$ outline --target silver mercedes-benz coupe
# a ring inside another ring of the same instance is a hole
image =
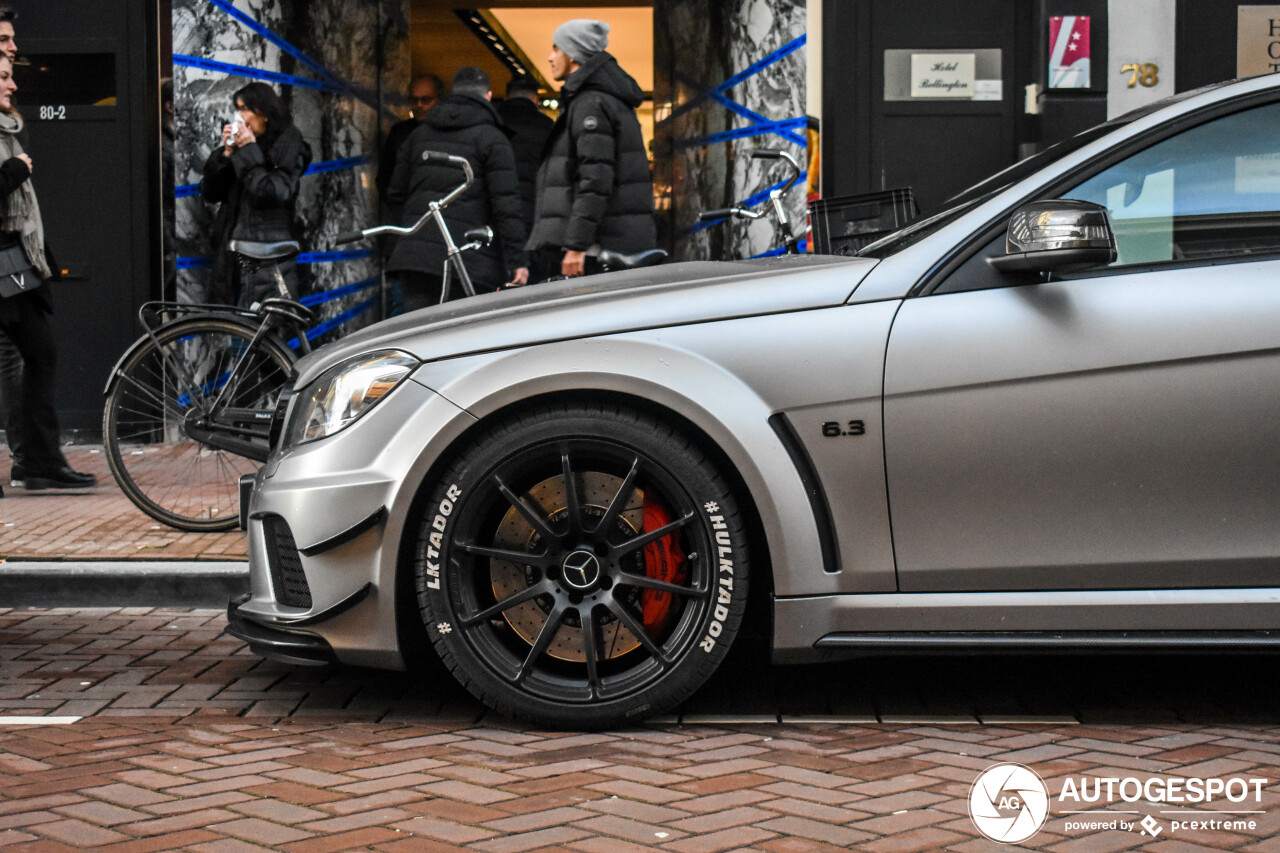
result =
[[[253,590],[229,605],[230,630],[258,653],[288,661],[402,668],[410,649],[429,644],[463,685],[497,711],[556,727],[603,728],[642,718],[684,701],[716,670],[748,615],[768,621],[776,660],[793,663],[854,654],[927,650],[1261,648],[1280,643],[1280,75],[1189,92],[1097,127],[1020,163],[852,257],[804,256],[759,261],[681,263],[529,287],[467,299],[374,325],[305,359],[278,422],[273,456],[243,491]]]

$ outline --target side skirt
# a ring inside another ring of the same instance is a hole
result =
[[[819,650],[867,655],[931,654],[944,653],[976,654],[994,652],[1021,653],[1113,653],[1160,652],[1203,653],[1228,652],[1280,652],[1280,631],[1257,631],[1253,632],[1139,632],[975,633],[841,633],[826,635],[813,645]]]
[[[774,658],[781,663],[802,663],[849,655],[980,650],[1039,651],[1132,651],[1161,649],[1204,652],[1280,648],[1280,588],[1222,589],[1128,590],[855,594],[781,598],[774,601]]]

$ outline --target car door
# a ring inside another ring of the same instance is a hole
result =
[[[1108,206],[1116,235],[1119,258],[1108,268],[1051,280],[997,273],[984,259],[1003,250],[1003,234],[961,265],[929,295],[906,300],[894,321],[887,350],[884,411],[886,467],[899,585],[903,591],[961,590],[1131,589],[1280,586],[1280,304],[1280,104],[1264,104],[1217,116],[1149,145],[1060,194]]]

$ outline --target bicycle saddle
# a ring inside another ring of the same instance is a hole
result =
[[[468,242],[478,242],[484,245],[489,244],[493,239],[494,235],[492,229],[488,226],[480,226],[482,227],[472,228],[465,232],[464,239]]]
[[[240,240],[231,240],[228,248],[235,253],[254,260],[263,261],[271,261],[283,259],[298,254],[300,250],[300,245],[297,241],[259,242]]]
[[[659,249],[652,249],[630,255],[626,255],[610,250],[604,249],[599,253],[598,260],[605,267],[611,270],[631,269],[658,264],[667,257],[666,251]]]

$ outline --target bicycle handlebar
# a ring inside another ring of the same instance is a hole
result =
[[[429,208],[414,225],[409,227],[386,225],[355,231],[343,232],[335,237],[335,244],[355,242],[365,238],[386,234],[405,236],[415,233],[423,227],[436,211],[444,209],[474,183],[475,177],[470,163],[466,158],[437,151],[423,151],[422,160],[426,162],[450,165],[463,171],[465,176],[464,182],[436,201],[431,202]]]
[[[764,215],[763,213],[740,207],[730,207],[732,208],[718,209],[699,212],[698,219],[701,221],[712,221],[730,217],[752,219],[757,219]]]
[[[752,150],[749,155],[754,159],[784,160],[790,168],[790,176],[784,185],[779,189],[783,195],[792,188],[798,179],[802,171],[801,165],[792,153],[788,151],[777,149],[762,148]]]

